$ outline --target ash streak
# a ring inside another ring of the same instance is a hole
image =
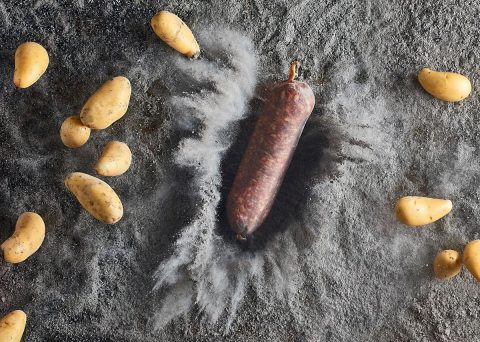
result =
[[[188,120],[200,122],[201,129],[196,138],[186,138],[181,141],[175,156],[175,161],[180,167],[195,167],[195,181],[200,197],[200,205],[197,215],[189,225],[183,228],[174,246],[173,255],[160,265],[156,273],[157,282],[154,290],[165,288],[167,294],[155,317],[156,328],[161,329],[174,318],[189,311],[195,303],[213,323],[228,309],[232,318],[244,293],[245,277],[235,277],[230,266],[224,263],[234,251],[224,244],[222,238],[216,235],[217,208],[220,200],[221,172],[220,166],[222,157],[231,143],[234,134],[229,134],[230,125],[244,117],[249,101],[253,95],[256,82],[257,59],[252,43],[246,38],[234,32],[213,30],[209,33],[200,36],[204,55],[214,56],[213,59],[196,61],[178,60],[176,67],[182,72],[189,75],[194,83],[198,83],[200,87],[208,84],[210,89],[191,94],[174,95],[170,100],[173,116],[180,117],[183,125],[188,127]]]

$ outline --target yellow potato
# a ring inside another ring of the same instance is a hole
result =
[[[480,240],[472,240],[464,247],[463,256],[463,262],[471,274],[480,282]]]
[[[94,129],[103,129],[108,127],[113,123],[121,118],[127,111],[131,94],[131,86],[129,80],[122,76],[117,76],[103,84],[87,101],[84,105],[80,114],[80,118],[83,124]]]
[[[19,263],[25,260],[37,251],[43,242],[45,235],[45,225],[43,219],[38,214],[31,212],[25,212],[18,218],[15,230],[12,236],[5,241],[0,247],[3,252],[5,261],[12,263]]]
[[[63,123],[60,129],[60,135],[61,139],[65,146],[72,148],[77,148],[82,146],[86,143],[90,136],[91,129],[83,124],[78,116],[71,116],[66,119]]]
[[[27,317],[23,311],[19,310],[15,310],[0,319],[0,342],[20,342],[25,329]]]
[[[113,224],[119,221],[123,215],[123,207],[121,201],[115,192],[108,184],[97,178],[84,173],[75,172],[68,175],[65,179],[65,185],[76,197],[80,203],[92,216],[101,221],[108,224]]]
[[[33,84],[43,75],[47,68],[49,63],[49,57],[47,52],[44,47],[37,43],[33,42],[27,42],[20,45],[17,49],[15,55],[14,85],[20,88],[27,88]]]
[[[430,94],[439,99],[450,102],[457,102],[467,97],[471,91],[471,84],[468,78],[460,74],[449,72],[439,72],[424,68],[419,72],[418,79],[423,88]]]
[[[115,141],[110,141],[105,147],[99,159],[95,165],[94,168],[99,175],[106,176],[117,176],[122,174],[127,171],[131,164],[132,159],[132,155],[130,150],[126,143]]]
[[[435,274],[437,278],[442,279],[448,279],[453,277],[457,275],[461,270],[462,263],[462,259],[460,253],[454,250],[443,250],[436,255],[433,265]]]
[[[409,196],[398,199],[395,210],[398,220],[406,225],[417,226],[425,225],[436,221],[448,214],[452,208],[452,202],[449,200],[428,198],[426,197]]]
[[[172,13],[167,11],[159,11],[151,20],[151,25],[155,33],[166,43],[171,47],[189,58],[195,58],[199,56],[200,52],[199,46],[194,36],[188,27],[179,17]]]

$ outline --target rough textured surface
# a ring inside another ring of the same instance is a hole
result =
[[[35,1],[0,1],[0,240],[10,235],[20,212],[35,211],[43,216],[48,231],[44,244],[36,255],[18,266],[0,265],[0,315],[19,307],[29,314],[24,341],[414,341],[473,341],[480,338],[478,285],[465,269],[453,281],[435,281],[431,263],[440,248],[461,249],[466,242],[479,236],[478,97],[475,92],[463,102],[452,104],[437,101],[421,89],[414,76],[423,67],[460,72],[470,77],[476,90],[480,36],[477,23],[480,12],[475,1],[445,1],[432,5],[423,1],[259,1],[111,1],[103,3],[81,0],[60,2],[43,0]],[[300,78],[311,84],[317,102],[269,219],[249,243],[238,247],[225,224],[224,201],[256,117],[271,83],[285,77],[292,58],[303,60]],[[122,176],[105,179],[122,198],[126,215],[116,226],[105,226],[88,215],[62,185],[64,176],[73,171],[92,173],[92,166],[106,142],[114,139],[126,142],[133,152],[133,167]],[[93,132],[88,144],[77,150],[64,148],[58,131],[64,118],[78,113],[87,98],[105,79],[122,74],[132,80],[132,99],[127,115],[106,130]],[[422,229],[409,229],[395,222],[391,212],[396,198],[407,194],[449,198],[455,205],[449,217]],[[175,12],[190,25],[202,48],[202,59],[188,62],[156,38],[149,26],[150,17],[161,8]],[[14,48],[26,40],[34,40],[46,46],[52,61],[45,75],[33,87],[19,91],[12,86]]]

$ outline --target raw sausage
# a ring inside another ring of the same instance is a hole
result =
[[[271,208],[286,172],[306,122],[313,110],[315,101],[313,92],[308,84],[294,80],[296,67],[298,62],[291,63],[288,80],[280,83],[273,88],[269,97],[266,102],[262,113],[259,117],[228,196],[226,205],[227,215],[231,229],[237,233],[237,239],[243,239],[254,231],[263,223]]]

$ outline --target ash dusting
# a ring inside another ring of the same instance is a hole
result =
[[[216,322],[228,306],[229,316],[227,326],[231,324],[238,306],[244,295],[247,277],[238,270],[241,266],[254,270],[258,261],[238,260],[235,254],[215,232],[218,204],[220,200],[220,188],[222,181],[220,166],[221,159],[230,144],[232,133],[230,127],[244,116],[247,106],[255,88],[257,62],[251,41],[240,35],[229,31],[211,29],[209,39],[201,39],[204,55],[214,54],[226,59],[211,61],[204,60],[192,61],[179,60],[177,64],[179,71],[177,75],[181,77],[191,77],[191,81],[199,84],[196,88],[201,90],[195,93],[173,96],[170,100],[172,116],[179,118],[182,127],[193,129],[191,133],[199,136],[185,138],[179,142],[178,151],[174,154],[175,161],[179,166],[188,167],[193,170],[194,178],[192,182],[198,198],[198,211],[190,224],[182,230],[174,245],[173,255],[161,264],[156,273],[157,282],[154,289],[160,289],[166,285],[170,288],[162,306],[155,316],[157,330],[163,328],[173,317],[188,313],[195,303],[207,316],[210,321]],[[202,89],[202,83],[208,86],[212,90]]]
[[[474,94],[461,103],[451,104],[435,100],[419,87],[414,75],[423,67],[458,71],[470,77],[475,90],[479,56],[474,47],[480,44],[477,22],[480,10],[474,1],[432,3],[415,0],[393,3],[389,1],[229,1],[112,1],[105,3],[85,0],[58,2],[4,0],[0,8],[0,241],[9,236],[21,211],[37,211],[45,220],[48,235],[41,249],[26,262],[13,266],[0,263],[0,315],[21,307],[28,315],[25,341],[473,341],[479,339],[477,284],[465,270],[455,279],[445,282],[435,281],[430,263],[441,248],[461,249],[466,242],[479,237],[478,97]],[[307,124],[269,219],[245,245],[236,244],[225,220],[225,199],[254,124],[271,84],[284,78],[293,57],[303,61],[299,76],[313,87],[317,105]],[[81,208],[63,186],[63,176],[72,171],[92,172],[92,164],[108,141],[115,139],[128,143],[135,158],[131,168],[124,176],[105,179],[122,198],[126,217],[112,227],[97,222]],[[106,130],[93,132],[88,144],[77,150],[66,149],[57,134],[63,119],[78,112],[90,94],[108,78],[124,74],[132,82],[132,99],[126,116]],[[409,229],[396,223],[391,212],[396,198],[409,194],[450,198],[455,208],[448,217],[422,229]],[[202,59],[190,62],[159,41],[149,27],[150,18],[160,9],[172,10],[188,23],[202,47]],[[45,75],[33,87],[18,91],[12,87],[14,48],[28,39],[45,45],[52,61]]]

